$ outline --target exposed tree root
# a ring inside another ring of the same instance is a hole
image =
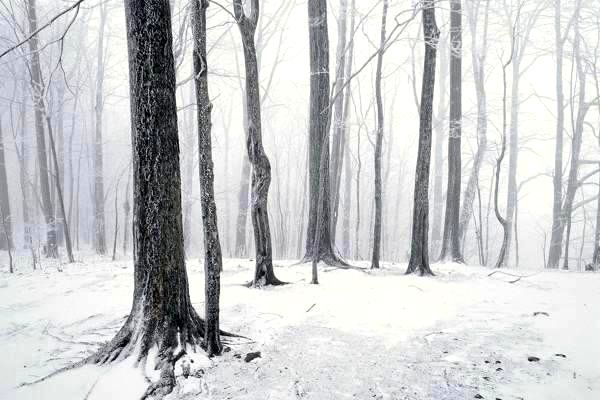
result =
[[[496,274],[501,274],[516,278],[516,279],[508,281],[506,282],[512,284],[513,284],[520,281],[521,280],[527,278],[532,277],[539,274],[539,272],[537,273],[532,274],[528,275],[521,275],[513,274],[498,270],[497,270],[487,275],[490,277]]]

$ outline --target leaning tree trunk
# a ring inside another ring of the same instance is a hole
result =
[[[473,207],[479,180],[479,176],[481,168],[487,148],[487,99],[485,87],[485,63],[487,52],[488,21],[490,0],[485,0],[483,34],[482,32],[481,46],[477,45],[478,32],[477,25],[479,16],[478,12],[480,5],[479,0],[469,14],[469,22],[471,27],[472,45],[472,63],[477,99],[477,148],[467,186],[464,193],[460,217],[459,228],[461,243],[464,244],[471,218],[474,213]]]
[[[417,273],[421,275],[433,275],[429,265],[429,187],[432,135],[432,127],[433,101],[435,85],[436,53],[439,37],[439,32],[435,18],[434,0],[424,0],[422,5],[423,23],[423,30],[425,41],[425,52],[422,88],[420,106],[420,120],[418,152],[415,179],[413,218],[410,260],[406,274]]]
[[[329,47],[327,17],[327,5],[325,0],[308,0],[309,29],[310,75],[309,155],[309,217],[307,229],[305,262],[314,261],[313,245],[319,242],[318,260],[330,264],[336,264],[343,263],[335,253],[331,235],[331,209],[329,155],[329,119],[330,115],[329,60]],[[316,220],[321,209],[321,221]],[[318,224],[322,232],[316,232]]]
[[[44,116],[46,113],[46,106],[44,100],[44,84],[41,69],[38,45],[38,36],[36,34],[28,41],[31,55],[30,66],[31,82],[34,106],[34,110],[38,161],[42,211],[44,216],[47,232],[46,247],[46,256],[53,258],[58,258],[58,248],[54,214],[54,210],[51,199],[49,179],[49,173],[50,173],[46,148],[46,144],[44,124]],[[30,32],[36,32],[38,28],[37,23],[36,5],[35,0],[27,0],[27,9]]]
[[[0,228],[3,230],[0,234],[0,250],[6,250],[10,251],[13,248],[12,227],[10,206],[8,184],[6,169],[5,152],[3,141],[3,136],[2,123],[0,119]],[[11,273],[12,271],[12,261],[11,263]]]
[[[440,259],[444,261],[450,260],[454,262],[464,262],[461,252],[459,225],[461,189],[461,148],[462,114],[462,19],[461,0],[450,0],[451,15],[450,38],[451,49],[450,60],[450,119],[448,149],[448,176],[445,219]]]
[[[94,107],[95,115],[94,167],[94,246],[97,253],[102,255],[106,254],[107,249],[106,242],[106,228],[105,215],[104,192],[103,151],[103,132],[102,123],[104,103],[103,91],[104,79],[104,33],[106,22],[106,4],[100,5],[100,17],[97,47],[97,59],[95,103]]]
[[[253,226],[255,246],[255,271],[252,286],[274,285],[281,284],[274,273],[272,259],[272,246],[267,205],[268,207],[268,193],[271,180],[271,168],[269,160],[265,153],[262,142],[261,111],[258,66],[254,37],[259,16],[259,0],[252,0],[250,14],[246,14],[241,0],[234,0],[234,12],[241,34],[244,52],[246,76],[246,100],[248,123],[248,128],[246,141],[249,159],[252,166],[251,214]]]
[[[159,381],[151,384],[144,398],[161,398],[172,391],[175,381],[174,371],[175,363],[188,352],[202,344],[205,331],[204,322],[197,314],[190,301],[184,253],[182,221],[181,186],[176,101],[176,88],[169,3],[163,0],[125,0],[125,8],[128,43],[132,138],[134,202],[134,298],[131,311],[124,325],[114,338],[88,360],[97,363],[116,361],[132,356],[141,361],[156,363],[150,367],[161,369]],[[150,348],[157,348],[157,357],[147,358]]]
[[[203,222],[205,259],[204,263],[205,277],[205,315],[206,321],[204,341],[209,356],[218,355],[224,350],[220,340],[219,327],[220,272],[222,269],[222,256],[217,221],[217,211],[214,193],[214,166],[212,156],[211,129],[212,125],[211,120],[212,103],[210,101],[208,89],[208,74],[206,40],[206,10],[209,5],[209,0],[191,0],[192,25],[194,44],[193,58],[197,108],[199,155],[199,164],[202,216]]]
[[[382,19],[380,35],[380,45],[377,60],[375,84],[377,111],[377,130],[374,159],[375,175],[374,184],[375,182],[374,197],[375,206],[374,225],[373,248],[371,268],[380,269],[379,265],[381,248],[382,224],[382,213],[383,203],[382,199],[383,195],[382,191],[382,155],[384,124],[384,114],[382,94],[382,72],[383,56],[385,51],[386,29],[387,12],[389,7],[388,0],[383,0],[383,4]]]

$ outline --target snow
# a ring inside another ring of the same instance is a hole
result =
[[[251,338],[233,340],[224,356],[208,360],[203,354],[190,354],[175,365],[179,384],[168,399],[416,399],[469,399],[479,395],[486,399],[599,399],[600,391],[600,274],[553,271],[506,270],[510,273],[528,277],[511,284],[515,278],[501,273],[489,276],[491,269],[449,264],[432,266],[437,277],[404,276],[405,264],[384,263],[384,269],[371,272],[363,262],[353,263],[362,269],[320,268],[320,285],[310,285],[310,265],[295,265],[290,261],[277,262],[276,275],[290,285],[252,290],[242,285],[252,277],[252,260],[226,260],[222,277],[221,321],[223,329]],[[23,268],[11,276],[4,266],[0,276],[0,399],[139,399],[148,384],[142,368],[127,360],[109,367],[87,366],[68,371],[36,384],[17,388],[87,356],[118,331],[131,306],[133,281],[131,262],[86,257],[86,262],[63,266],[63,273],[51,266],[39,272]],[[203,271],[199,261],[188,260],[191,299],[199,314],[203,314]],[[196,372],[188,380],[180,375],[183,365],[193,359]],[[262,356],[246,364],[244,355],[259,350]],[[539,362],[527,361],[530,356],[539,357]]]

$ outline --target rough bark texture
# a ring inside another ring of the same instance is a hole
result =
[[[327,14],[327,5],[325,0],[308,0],[310,65],[309,157],[309,216],[307,230],[305,261],[312,261],[314,257],[313,246],[318,235],[319,241],[318,260],[331,264],[336,264],[341,262],[335,253],[331,235],[331,221],[329,151],[329,140],[328,123],[330,114],[329,103],[330,90],[329,85],[329,48]],[[321,221],[317,221],[320,208]],[[316,234],[318,224],[321,231]]]
[[[35,34],[28,42],[31,55],[30,64],[31,83],[33,96],[37,151],[39,173],[41,202],[42,210],[46,224],[47,236],[45,248],[46,256],[54,258],[58,258],[58,249],[54,213],[54,209],[51,199],[49,179],[49,168],[46,147],[44,124],[44,116],[46,113],[46,106],[44,100],[44,84],[41,70],[38,46],[38,38]],[[35,0],[27,0],[27,8],[29,27],[29,32],[35,32],[38,28],[37,23],[36,4]]]
[[[9,250],[13,247],[11,214],[10,207],[8,185],[5,160],[5,151],[3,139],[2,121],[0,119],[0,231],[0,250]],[[12,268],[12,262],[11,264],[11,270]]]
[[[125,0],[129,61],[131,120],[133,149],[134,225],[134,297],[131,311],[124,325],[114,338],[95,355],[90,358],[90,362],[101,363],[115,361],[133,355],[140,361],[155,362],[156,368],[161,370],[160,380],[150,386],[144,398],[160,398],[172,391],[175,382],[174,364],[186,352],[202,345],[204,334],[204,322],[197,314],[190,301],[184,255],[178,134],[175,92],[175,77],[169,4],[167,0]],[[157,360],[146,360],[151,347],[158,349]]]
[[[107,253],[104,193],[103,150],[103,128],[102,124],[104,101],[103,93],[104,79],[104,37],[106,21],[106,3],[100,4],[100,17],[97,47],[97,57],[95,105],[94,104],[95,118],[94,164],[94,246],[97,253],[103,255]]]
[[[205,258],[204,262],[205,278],[205,333],[204,340],[207,352],[209,356],[220,354],[223,349],[220,339],[219,324],[220,272],[222,268],[222,256],[217,221],[217,211],[214,192],[214,166],[212,156],[211,127],[211,116],[212,104],[209,97],[208,86],[208,74],[206,40],[206,10],[209,4],[208,0],[191,0],[192,27],[194,42],[193,61],[196,92],[198,128],[199,158],[199,170],[201,194],[201,202],[203,225]]]
[[[478,42],[480,33],[477,28],[479,17],[479,10],[481,6],[482,0],[478,0],[469,10],[469,23],[471,28],[472,44],[472,66],[477,99],[477,149],[473,160],[473,164],[466,189],[465,189],[461,211],[459,225],[461,244],[464,244],[471,218],[474,214],[473,206],[478,185],[480,172],[487,149],[487,99],[485,87],[485,62],[487,54],[487,45],[488,21],[490,0],[485,0],[483,20],[483,31],[481,34],[481,42]]]
[[[463,262],[461,251],[459,225],[461,189],[461,153],[462,119],[462,19],[461,0],[450,0],[451,15],[450,38],[451,49],[450,60],[450,119],[448,149],[448,176],[445,219],[441,254],[440,259],[444,261]]]
[[[282,284],[274,275],[272,259],[272,245],[267,206],[268,206],[268,193],[271,180],[271,168],[269,160],[265,153],[262,142],[261,109],[258,66],[254,37],[259,16],[259,0],[252,0],[250,14],[246,15],[241,0],[234,0],[234,12],[241,34],[245,60],[246,82],[246,100],[248,123],[248,128],[246,142],[248,153],[248,157],[252,166],[251,195],[251,213],[255,245],[255,271],[252,285],[257,286]]]
[[[422,7],[423,21],[423,30],[425,41],[425,53],[421,99],[420,104],[420,118],[419,141],[415,181],[413,217],[411,249],[411,256],[406,274],[417,273],[421,275],[433,275],[429,265],[429,250],[428,246],[429,234],[429,187],[432,135],[432,124],[433,102],[435,83],[436,59],[436,50],[439,38],[439,31],[436,24],[434,2],[433,0],[425,0]]]
[[[384,114],[382,90],[382,73],[383,57],[385,50],[387,12],[389,7],[388,0],[383,0],[383,6],[380,36],[380,45],[377,60],[375,84],[377,112],[377,129],[375,147],[374,161],[375,177],[374,182],[375,186],[374,191],[374,200],[375,204],[374,219],[373,248],[371,268],[379,268],[380,255],[381,251],[382,221],[383,198],[382,169],[382,154],[384,127]]]

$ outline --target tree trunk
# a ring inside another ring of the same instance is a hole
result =
[[[310,71],[310,100],[309,133],[309,215],[307,231],[305,262],[314,261],[313,245],[319,242],[318,260],[330,264],[338,264],[343,263],[335,253],[331,233],[331,204],[329,154],[329,119],[330,115],[329,60],[329,46],[327,16],[327,5],[325,0],[308,0],[309,31]],[[316,221],[321,208],[322,221]],[[321,227],[321,232],[316,233],[317,225]],[[320,239],[316,240],[317,235]]]
[[[429,235],[429,187],[432,135],[432,116],[434,91],[435,87],[436,53],[439,37],[439,32],[435,18],[434,0],[424,0],[422,9],[423,19],[423,32],[425,40],[425,52],[420,110],[419,142],[415,180],[413,219],[411,246],[411,254],[407,274],[416,273],[422,275],[433,275],[429,265],[429,249],[428,245]]]
[[[93,362],[102,363],[121,360],[131,355],[139,361],[156,362],[151,368],[161,369],[160,380],[149,387],[143,398],[161,398],[171,392],[175,384],[174,366],[178,359],[202,343],[205,331],[204,323],[191,305],[185,263],[182,222],[181,185],[177,120],[175,71],[172,47],[171,18],[168,1],[161,0],[125,0],[129,57],[132,138],[133,146],[134,226],[134,299],[130,314],[124,325],[114,338],[89,360]],[[149,360],[147,356],[151,348],[157,348],[157,357]]]
[[[459,225],[461,189],[461,151],[462,117],[462,19],[461,0],[450,0],[451,12],[450,41],[451,45],[450,64],[450,119],[448,149],[448,177],[445,219],[441,254],[440,259],[444,261],[450,260],[454,262],[464,262],[461,252]]]
[[[2,233],[0,236],[0,250],[6,250],[10,251],[13,247],[12,226],[9,193],[8,182],[6,168],[5,151],[3,141],[2,121],[0,119],[0,218],[0,223],[2,226]],[[11,263],[11,274],[12,272],[12,261]]]
[[[58,258],[58,250],[54,214],[54,208],[51,201],[49,178],[50,173],[46,148],[45,132],[44,125],[44,116],[46,113],[46,108],[44,100],[45,90],[41,69],[38,45],[38,38],[35,34],[28,42],[31,54],[30,65],[31,82],[34,106],[35,126],[36,131],[37,149],[42,210],[46,224],[47,236],[45,248],[46,257]],[[36,5],[35,0],[28,0],[27,5],[27,9],[29,25],[29,32],[35,32],[38,28],[37,24]]]
[[[252,166],[251,197],[251,214],[254,234],[255,248],[255,271],[252,286],[277,285],[283,283],[276,278],[273,270],[272,255],[272,245],[267,206],[268,206],[268,193],[271,180],[271,168],[269,160],[265,153],[262,142],[261,111],[258,66],[254,37],[259,16],[259,0],[252,0],[250,15],[246,15],[241,0],[234,0],[233,8],[240,29],[244,51],[246,78],[246,101],[248,121],[248,128],[246,142],[249,160]]]
[[[198,128],[199,158],[199,171],[200,179],[205,258],[204,264],[205,276],[205,316],[206,320],[204,341],[209,356],[221,354],[223,347],[220,340],[219,324],[220,272],[222,268],[222,256],[217,221],[217,211],[214,193],[214,166],[212,156],[211,127],[212,129],[211,116],[212,104],[209,97],[208,86],[208,72],[206,42],[206,10],[209,5],[209,0],[191,0],[192,24],[194,43],[193,61],[196,93]]]
[[[386,38],[386,25],[388,6],[388,0],[383,0],[382,21],[380,35],[380,45],[377,60],[375,84],[377,111],[377,129],[374,160],[375,175],[374,202],[375,206],[374,219],[373,250],[371,268],[380,269],[379,265],[381,248],[383,195],[382,191],[382,152],[384,128],[384,115],[382,89],[382,68],[385,42]]]
[[[487,97],[485,87],[485,62],[487,54],[487,45],[488,21],[490,0],[485,0],[484,21],[482,37],[480,46],[478,46],[478,34],[477,23],[479,16],[478,10],[481,5],[480,0],[478,0],[472,8],[469,8],[469,21],[471,29],[472,43],[472,65],[476,91],[477,101],[477,149],[474,156],[473,165],[469,178],[467,186],[464,193],[459,228],[461,243],[465,242],[470,219],[473,214],[473,206],[478,186],[479,176],[481,168],[487,148]]]
[[[100,17],[97,47],[97,60],[95,102],[95,130],[94,153],[94,246],[97,253],[102,255],[106,254],[106,239],[105,216],[104,191],[103,152],[103,131],[102,124],[104,100],[103,96],[104,74],[104,33],[106,22],[106,5],[104,2],[100,7]]]
[[[348,7],[347,0],[340,0],[340,6],[338,18],[338,39],[336,53],[336,60],[337,60],[334,90],[340,92],[333,104],[334,111],[333,135],[331,149],[331,191],[332,199],[331,232],[332,243],[335,242],[338,215],[340,187],[344,148],[343,144],[345,131],[344,122],[344,93],[342,88],[345,82],[347,69],[346,64],[347,21]],[[350,58],[347,63],[351,64],[352,60]]]

